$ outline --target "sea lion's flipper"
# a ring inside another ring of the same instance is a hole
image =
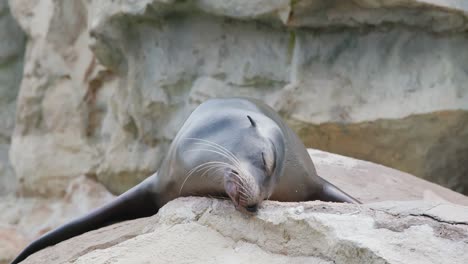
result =
[[[120,196],[119,196],[112,202],[92,211],[91,213],[72,221],[45,234],[27,246],[11,263],[14,264],[21,262],[30,255],[49,246],[51,246],[75,236],[82,234],[88,231],[94,230],[116,222],[150,216],[156,213],[159,208],[151,187],[151,183],[155,181],[150,178],[157,177],[156,173]]]
[[[354,198],[349,195],[331,183],[323,179],[322,180],[324,181],[322,185],[323,187],[320,194],[319,195],[319,200],[325,201],[338,202],[344,202],[348,203],[361,204],[361,202]]]

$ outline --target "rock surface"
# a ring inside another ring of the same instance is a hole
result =
[[[371,203],[383,201],[403,201],[422,200],[434,203],[451,203],[468,206],[468,197],[438,185],[397,170],[373,163],[313,149],[308,149],[309,153],[316,166],[317,171],[320,176],[331,182],[364,203]]]
[[[450,205],[455,208],[447,209],[444,204],[433,204],[421,202],[378,203],[361,206],[318,202],[292,203],[265,202],[256,217],[246,217],[235,210],[230,202],[205,198],[196,198],[192,197],[174,200],[161,209],[156,216],[117,224],[84,234],[32,255],[24,263],[164,263],[253,263],[408,263],[447,263],[460,264],[468,262],[468,255],[463,253],[468,251],[468,207]],[[455,213],[450,217],[445,213]]]
[[[67,188],[65,195],[62,199],[49,199],[34,197],[22,197],[4,196],[0,198],[0,264],[4,264],[8,263],[29,243],[43,234],[63,224],[80,215],[87,213],[92,209],[110,201],[114,198],[102,185],[94,181],[83,176],[73,180]]]
[[[7,0],[0,0],[0,196],[12,193],[16,188],[16,180],[8,157],[8,153],[15,123],[15,115],[16,99],[19,89],[22,76],[23,66],[23,59],[25,48],[25,36],[21,29],[15,20],[11,15]]]
[[[309,150],[310,155],[315,161],[318,173],[331,182],[366,204],[386,201],[394,201],[395,210],[402,208],[401,204],[405,204],[413,213],[422,214],[448,222],[452,221],[456,223],[465,221],[466,216],[460,209],[460,205],[468,206],[468,197],[400,171],[379,165],[317,150]],[[10,198],[0,200],[0,231],[0,243],[0,247],[4,252],[3,263],[0,257],[0,264],[7,263],[29,242],[45,232],[73,218],[86,213],[91,209],[107,202],[113,198],[102,186],[85,177],[80,177],[67,188],[67,193],[64,199],[44,199],[24,198],[18,199]],[[95,245],[89,247],[88,237],[80,241],[88,251],[102,247]],[[122,234],[120,233],[115,236],[108,236],[112,243],[122,241]],[[124,227],[129,233],[124,237],[136,235],[136,229],[130,230]],[[422,204],[439,204],[438,206],[430,209]],[[383,179],[378,182],[374,180],[376,176]],[[139,226],[143,228],[146,222],[140,222]],[[74,253],[63,253],[68,256],[77,255]],[[267,255],[258,253],[268,259],[272,258]],[[253,251],[259,253],[254,245]],[[196,241],[201,238],[192,238]],[[405,201],[409,203],[399,203]],[[418,201],[413,203],[409,201]],[[246,249],[250,249],[250,245]],[[277,256],[281,261],[281,257]]]
[[[28,38],[22,85],[18,99],[16,127],[10,152],[11,161],[25,193],[61,196],[70,181],[78,175],[89,175],[97,178],[115,193],[121,193],[157,169],[172,139],[184,120],[195,107],[207,98],[223,96],[249,96],[262,99],[278,110],[299,134],[307,146],[368,160],[406,171],[467,194],[468,126],[468,75],[466,71],[468,60],[468,9],[465,1],[403,0],[374,1],[368,0],[338,1],[312,0],[305,1],[221,0],[176,1],[172,0],[116,1],[41,1],[10,0],[11,10]]]
[[[93,119],[89,113],[89,103],[93,103],[94,115],[99,115],[102,102],[96,99],[93,92],[99,82],[97,75],[105,79],[105,70],[96,65],[94,56],[88,48],[89,36],[87,29],[87,5],[81,1],[10,1],[12,12],[28,37],[27,50],[25,58],[24,72],[17,104],[16,124],[10,152],[10,157],[17,176],[22,184],[24,194],[37,194],[50,197],[63,195],[66,187],[73,178],[82,175],[92,175],[99,159],[98,146],[103,143],[87,137],[88,127],[93,125]]]

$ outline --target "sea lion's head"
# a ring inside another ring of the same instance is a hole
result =
[[[283,132],[276,122],[263,115],[250,114],[250,115],[234,116],[227,121],[223,119],[212,121],[210,127],[204,127],[186,139],[187,144],[180,144],[189,168],[178,194],[181,194],[185,184],[192,175],[198,175],[197,179],[213,177],[214,183],[221,179],[223,186],[215,185],[223,188],[225,193],[232,201],[237,209],[242,212],[248,214],[256,213],[261,203],[272,195],[283,169],[285,148]],[[191,194],[187,189],[187,194]]]
[[[235,135],[229,144],[230,151],[233,157],[230,163],[234,166],[225,167],[224,174],[224,187],[227,194],[231,199],[237,209],[243,213],[252,214],[257,212],[258,208],[262,201],[268,199],[272,193],[277,182],[282,168],[282,161],[284,150],[283,143],[280,129],[276,126],[272,126],[260,123],[265,121],[264,119],[256,121],[250,116],[246,116],[245,123],[241,123]]]

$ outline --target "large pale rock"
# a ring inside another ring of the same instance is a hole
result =
[[[318,174],[364,203],[370,203],[384,201],[402,201],[423,200],[434,203],[451,203],[468,206],[468,197],[438,185],[397,170],[380,165],[318,150],[308,149],[309,153],[315,164]]]
[[[65,223],[78,216],[87,213],[92,209],[111,201],[114,197],[101,185],[92,180],[82,176],[71,181],[65,192],[65,196],[60,199],[49,199],[25,197],[14,197],[10,196],[0,198],[0,264],[8,263],[29,243],[43,234]]]
[[[356,205],[317,202],[291,203],[265,202],[257,215],[253,217],[246,217],[234,209],[230,202],[205,198],[181,198],[171,202],[161,209],[156,216],[118,224],[87,233],[36,253],[27,259],[24,263],[178,263],[189,261],[193,263],[346,263],[442,263],[462,264],[468,262],[468,255],[462,253],[468,251],[468,207],[420,202],[379,203],[360,206]]]
[[[19,26],[12,16],[10,12],[7,0],[0,0],[0,195],[10,194],[16,189],[16,181],[8,156],[11,138],[15,122],[15,114],[16,98],[18,93],[22,75],[24,50],[25,46],[25,37]]]
[[[28,37],[23,79],[17,103],[16,125],[10,153],[11,162],[21,183],[23,193],[53,196],[62,195],[72,178],[82,175],[94,175],[102,155],[98,146],[105,143],[110,135],[104,131],[101,138],[93,137],[95,130],[100,130],[103,118],[102,113],[107,111],[108,106],[109,89],[113,89],[111,73],[97,64],[93,55],[88,47],[89,35],[87,28],[87,3],[80,1],[10,1],[13,13]],[[101,83],[105,80],[106,84]]]
[[[459,205],[468,206],[468,197],[400,171],[379,165],[317,150],[309,150],[310,155],[316,162],[318,173],[331,182],[366,204],[385,201],[407,201],[406,205],[411,206],[412,212],[431,214],[431,216],[449,221],[462,222],[464,216],[459,211]],[[0,203],[0,211],[4,212],[0,219],[0,223],[5,223],[4,226],[0,225],[0,237],[6,237],[4,245],[0,243],[0,248],[4,248],[6,259],[11,258],[28,242],[44,232],[58,226],[71,218],[87,213],[90,209],[109,201],[112,197],[102,187],[81,176],[78,180],[72,182],[71,186],[67,190],[67,194],[63,200],[46,199],[8,199]],[[432,204],[445,204],[440,206],[429,209],[421,203]],[[121,233],[109,238],[113,241],[122,241]],[[400,208],[400,202],[395,202],[395,207]],[[380,177],[382,181],[374,181],[375,177]],[[413,204],[408,201],[420,201]],[[131,232],[137,232],[134,228]],[[90,248],[99,247],[95,245]],[[266,258],[271,259],[266,254]]]
[[[17,182],[12,166],[11,166],[8,154],[10,146],[8,140],[7,143],[0,144],[0,196],[13,195],[17,187]]]
[[[468,76],[465,71],[468,60],[468,6],[463,0],[441,1],[437,0],[337,1],[313,0],[306,1],[220,0],[177,1],[173,0],[113,1],[39,1],[11,0],[12,11],[29,38],[23,80],[18,101],[16,128],[10,153],[12,163],[25,191],[32,194],[59,195],[72,178],[83,174],[95,176],[116,194],[122,192],[157,169],[172,139],[184,120],[197,105],[208,98],[227,96],[249,96],[261,99],[273,106],[292,126],[308,146],[376,162],[406,171],[467,194],[468,124]]]

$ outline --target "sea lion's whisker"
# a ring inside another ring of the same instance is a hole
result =
[[[203,177],[216,166],[216,170],[224,168],[229,168],[234,170],[238,172],[232,174],[239,180],[234,182],[238,187],[238,192],[247,197],[253,197],[254,193],[249,183],[249,179],[245,176],[249,173],[244,170],[240,164],[240,162],[237,158],[232,152],[220,145],[216,143],[211,141],[194,138],[186,138],[196,141],[200,141],[193,144],[204,146],[207,147],[211,147],[214,149],[200,148],[188,150],[185,152],[201,151],[205,151],[214,153],[219,155],[225,158],[234,164],[229,164],[224,162],[218,161],[207,162],[202,164],[202,166],[197,166],[194,171],[190,171],[189,174],[184,181],[179,192],[181,192],[185,183],[192,174],[197,171],[204,169],[207,170],[200,176]]]
[[[212,147],[219,151],[220,151],[227,156],[231,158],[229,159],[233,161],[233,163],[240,164],[240,162],[237,158],[233,153],[229,151],[227,152],[220,148],[215,145],[211,145],[206,143],[202,143],[198,142],[200,143],[196,143],[194,144],[201,145],[209,147]]]
[[[194,143],[200,145],[209,146],[215,148],[220,151],[218,151],[209,149],[199,149],[187,150],[187,152],[196,151],[203,150],[201,151],[206,151],[218,154],[224,157],[233,163],[233,167],[234,165],[240,173],[241,175],[240,177],[238,174],[238,179],[244,184],[242,185],[247,185],[247,181],[245,175],[247,175],[247,172],[240,166],[240,162],[234,154],[222,146],[216,143],[211,141],[194,138],[186,138],[192,140],[204,142],[205,143]],[[252,190],[247,190],[245,191],[251,194],[252,194]]]
[[[234,184],[240,188],[237,190],[241,195],[243,197],[251,197],[251,196],[248,191],[249,190],[247,190],[241,185],[237,183]]]
[[[204,151],[210,152],[223,156],[221,157],[225,157],[228,160],[234,163],[232,159],[228,156],[227,155],[215,150],[208,149],[196,148],[198,149],[193,149],[185,151],[185,152],[189,152]]]
[[[226,165],[226,167],[233,169],[231,168],[235,168],[233,166],[227,163],[218,161],[209,161],[211,162],[206,162],[199,165],[194,168],[188,173],[192,173],[199,170],[204,169],[201,167],[209,165],[218,164]]]
[[[226,163],[220,162],[209,162],[201,164],[206,166],[199,167],[198,170],[204,169],[206,168],[205,172],[199,177],[204,177],[209,171],[215,169],[215,170],[224,169],[231,166],[231,165]],[[239,187],[238,192],[247,197],[251,197],[251,191],[246,188],[245,184],[241,184],[238,182],[234,181],[235,185]],[[233,174],[240,180],[246,180],[236,174]]]
[[[209,161],[211,162],[206,162],[197,166],[191,170],[186,174],[188,174],[183,182],[179,191],[179,195],[180,194],[186,182],[189,178],[194,173],[197,171],[204,169],[205,166],[216,165],[222,165],[226,166],[222,168],[229,168],[233,170],[234,170],[237,168],[232,165],[231,164],[219,161]]]
[[[241,190],[239,190],[237,191],[245,196],[249,196],[249,195]]]
[[[188,174],[185,179],[181,185],[179,192],[179,196],[180,195],[183,188],[186,182],[191,175],[197,171],[197,170],[202,169],[203,166],[206,166],[210,164],[219,164],[219,163],[227,165],[230,167],[232,167],[233,166],[227,163],[215,161],[210,161],[212,162],[207,162],[199,165],[194,168],[190,171],[189,170]]]
[[[190,175],[195,172],[203,168],[203,167],[209,165],[206,163],[202,163],[204,164],[201,164],[197,166],[190,170],[187,174]]]
[[[249,186],[247,178],[242,173],[238,174],[233,173],[234,177],[236,177],[240,182],[241,180],[242,184],[238,184],[238,186],[245,190],[245,191],[251,195],[252,193],[252,191],[246,188],[248,187],[245,186]]]
[[[230,151],[224,147],[214,142],[197,138],[185,138],[188,140],[201,141],[194,144],[201,145],[212,147],[223,153],[231,158],[230,160],[234,163],[240,164],[240,162],[234,154]]]
[[[204,164],[206,165],[202,167],[197,170],[197,171],[201,171],[201,170],[205,169],[205,172],[199,177],[204,177],[208,172],[214,169],[215,169],[215,172],[219,170],[227,169],[226,168],[226,164]]]
[[[208,169],[207,167],[207,170],[200,176],[202,177],[209,172],[209,171],[214,169],[215,174],[218,170],[221,170],[226,168],[226,167],[219,165],[210,165]]]
[[[198,148],[197,149],[193,149],[185,151],[186,152],[203,151],[211,152],[219,155],[225,158],[229,161],[233,163],[233,166],[240,166],[240,164],[236,163],[238,162],[234,160],[230,157],[225,154],[215,150],[210,149]]]
[[[230,198],[223,196],[208,195],[207,194],[208,197],[217,199],[226,200],[230,200]]]
[[[237,162],[239,165],[240,163],[240,162],[237,158],[233,153],[223,146],[215,142],[198,138],[188,138],[186,139],[196,140],[207,143],[207,144],[211,144],[211,146],[215,147],[219,150],[220,150],[234,158]]]

